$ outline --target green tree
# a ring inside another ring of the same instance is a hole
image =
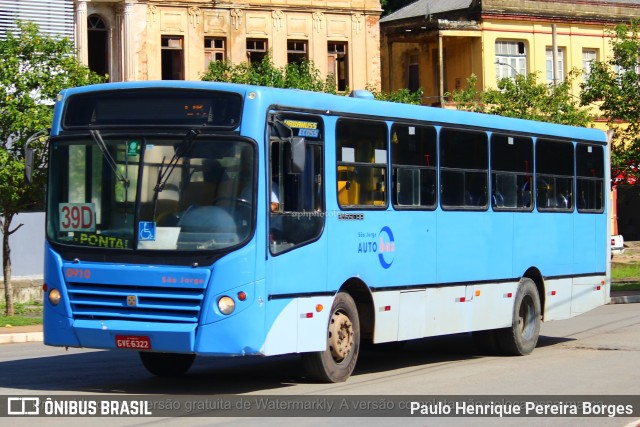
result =
[[[265,56],[259,65],[246,62],[236,64],[226,61],[212,61],[206,73],[202,76],[202,80],[255,85],[282,88],[291,88],[337,94],[334,76],[330,74],[326,79],[322,79],[320,71],[316,68],[313,62],[307,61],[300,63],[290,63],[280,69],[274,65],[270,54]],[[370,85],[365,88],[373,93],[375,99],[403,103],[416,104],[420,105],[422,101],[423,89],[411,93],[408,89],[402,89],[392,92],[380,92]]]
[[[0,225],[3,241],[3,269],[6,305],[6,316],[14,315],[13,301],[11,293],[11,253],[8,238],[24,224],[10,228],[16,213],[42,206],[46,176],[46,155],[45,151],[46,137],[35,138],[31,142],[35,152],[35,166],[32,183],[24,183],[25,145],[30,135],[47,129],[52,121],[53,105],[57,95],[62,88],[100,82],[104,80],[79,63],[76,57],[73,42],[65,38],[58,38],[42,35],[35,24],[19,22],[15,32],[8,31],[4,39],[0,39],[0,165]]]
[[[527,75],[517,74],[514,79],[508,78],[500,79],[497,83],[497,88],[491,88],[485,91],[476,90],[477,78],[474,74],[467,79],[467,87],[447,94],[458,109],[518,118],[586,127],[591,123],[592,119],[587,109],[581,108],[579,99],[570,94],[572,83],[581,72],[573,70],[564,81],[556,85],[537,81],[537,73],[531,73]]]
[[[640,108],[640,21],[634,20],[627,24],[621,24],[608,31],[611,36],[610,41],[612,57],[606,61],[592,61],[590,72],[581,86],[582,90],[581,97],[583,105],[596,104],[609,126],[614,132],[611,149],[612,178],[617,182],[636,183],[640,177]]]
[[[412,92],[408,89],[400,89],[390,92],[383,92],[379,91],[372,86],[368,86],[365,88],[373,94],[375,99],[385,101],[418,105],[422,105],[422,97],[424,92],[422,88],[420,88],[416,91]]]
[[[261,62],[256,65],[246,62],[236,64],[226,61],[215,61],[211,62],[207,71],[201,78],[205,81],[214,81],[245,84],[283,88],[293,88],[321,92],[336,93],[335,82],[332,75],[323,80],[313,62],[307,61],[300,63],[290,63],[281,69],[274,65],[270,54],[265,56]]]

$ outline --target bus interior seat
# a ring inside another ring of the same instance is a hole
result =
[[[570,197],[564,194],[561,194],[557,196],[556,201],[556,207],[563,209],[567,209],[571,207],[571,204]]]
[[[154,216],[154,202],[151,201],[142,203],[139,212],[139,219],[143,221],[154,221],[161,224],[168,217],[178,214],[180,207],[178,200],[168,199],[161,199],[159,198],[155,207],[155,219]]]
[[[347,205],[355,205],[359,204],[360,192],[360,185],[355,178],[355,171],[349,170],[347,166],[338,166],[338,197],[340,205],[344,206]]]
[[[183,211],[192,205],[212,205],[216,195],[217,186],[214,182],[200,181],[195,182],[190,182],[184,190],[180,205]]]
[[[499,192],[495,192],[492,197],[493,205],[496,207],[500,208],[505,207],[505,203],[503,195]]]

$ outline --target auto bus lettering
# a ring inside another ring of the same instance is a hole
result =
[[[392,264],[394,260],[395,242],[392,230],[388,226],[384,226],[379,233],[363,232],[358,232],[358,237],[363,240],[358,243],[357,254],[364,254],[369,253],[378,254],[378,258],[381,265],[384,269],[388,269]]]

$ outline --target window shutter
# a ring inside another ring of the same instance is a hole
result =
[[[36,23],[39,26],[41,33],[51,36],[55,36],[66,37],[74,41],[74,7],[73,0],[0,0],[0,37],[4,38],[8,29],[15,32],[17,21],[28,21]]]

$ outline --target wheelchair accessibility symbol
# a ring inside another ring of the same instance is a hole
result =
[[[138,241],[156,241],[156,223],[148,221],[140,221],[139,224]]]

